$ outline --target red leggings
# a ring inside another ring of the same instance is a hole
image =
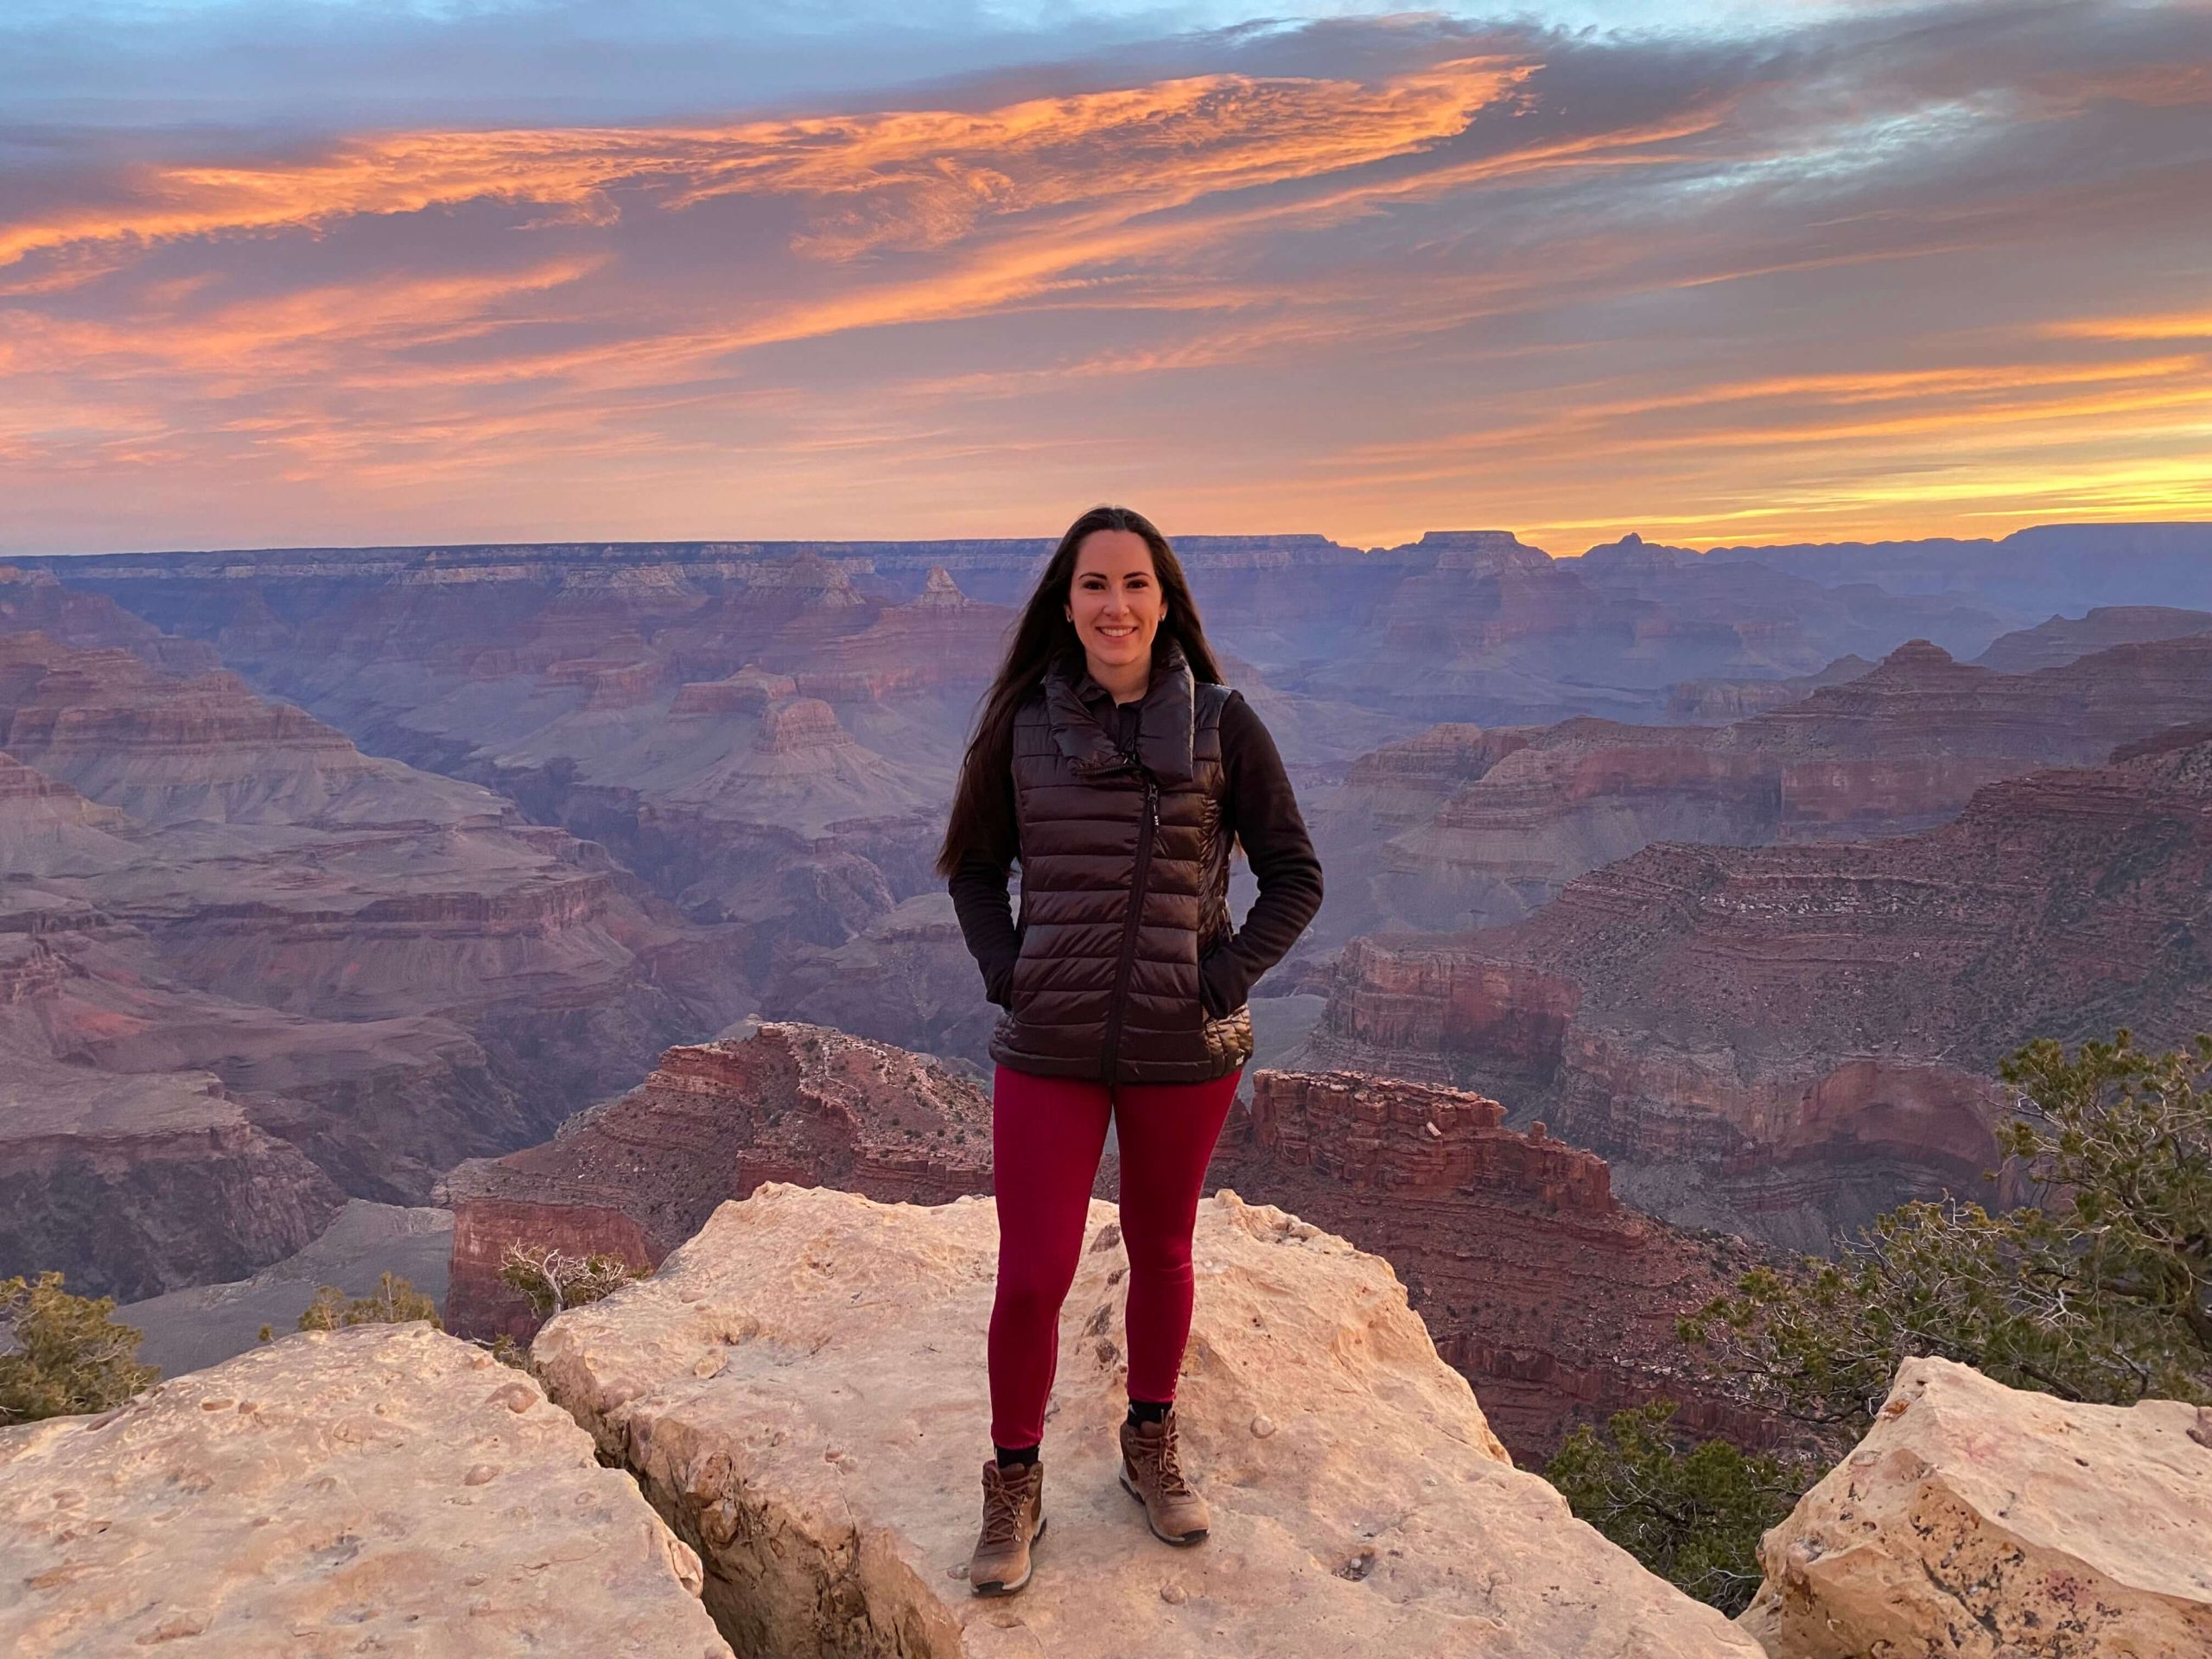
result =
[[[1090,1199],[1111,1116],[1118,1134],[1121,1230],[1129,1265],[1126,1311],[1128,1397],[1172,1402],[1192,1316],[1192,1238],[1204,1177],[1240,1080],[1241,1069],[1214,1081],[1186,1084],[1134,1085],[1034,1076],[999,1065],[995,1071],[993,1098],[994,1187],[1001,1233],[997,1282],[988,1344],[993,1443],[1011,1449],[1039,1444],[1058,1360],[1059,1313],[1077,1268]]]

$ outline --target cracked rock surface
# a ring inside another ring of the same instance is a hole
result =
[[[1454,1654],[1480,1659],[1758,1657],[1758,1645],[1713,1610],[1687,1599],[1576,1519],[1547,1482],[1510,1464],[1465,1380],[1440,1361],[1388,1263],[1274,1207],[1249,1205],[1227,1189],[1201,1202],[1194,1237],[1197,1308],[1177,1395],[1185,1470],[1212,1506],[1211,1536],[1190,1549],[1158,1541],[1116,1478],[1124,1385],[1126,1262],[1113,1204],[1093,1200],[1075,1284],[1062,1311],[1060,1357],[1042,1452],[1046,1529],[1029,1586],[1014,1598],[975,1598],[962,1576],[982,1517],[981,1468],[989,1454],[985,1339],[995,1274],[997,1222],[988,1197],[925,1207],[770,1181],[715,1214],[652,1278],[550,1322],[532,1351],[549,1389],[638,1474],[652,1502],[703,1557],[706,1602],[740,1653],[788,1659],[1049,1656],[1057,1659]]]
[[[653,1515],[626,1474],[598,1465],[589,1438],[523,1373],[495,1363],[481,1351],[416,1323],[300,1334],[165,1383],[109,1414],[59,1418],[0,1432],[0,1653],[67,1659],[154,1651],[223,1659],[311,1659],[358,1654],[728,1659],[730,1654],[700,1603],[697,1560]]]
[[[2212,1651],[2212,1411],[2171,1401],[2147,1401],[2129,1408],[2072,1404],[2044,1394],[2013,1390],[1956,1363],[1929,1357],[1904,1361],[1878,1420],[1859,1447],[1801,1499],[1790,1516],[1761,1541],[1765,1584],[1741,1620],[1777,1659],[1853,1659],[1864,1655],[1965,1656],[1974,1659],[2202,1659]]]

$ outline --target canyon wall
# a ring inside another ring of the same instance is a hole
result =
[[[1999,1164],[1992,1131],[2005,1099],[1993,1074],[1998,1059],[2037,1036],[2075,1041],[2127,1027],[2148,1045],[2180,1041],[2212,1025],[2212,972],[2201,952],[2212,867],[2212,742],[2187,729],[2107,766],[2044,772],[1983,788],[1955,823],[1916,835],[1859,842],[1743,849],[1660,844],[1580,878],[1527,922],[1448,938],[1368,938],[1344,951],[1328,1008],[1299,1061],[1485,1088],[1611,1160],[1616,1189],[1659,1216],[1811,1249],[1909,1196],[2006,1197],[1980,1178]]]
[[[671,1039],[714,1031],[735,1011],[725,968],[742,940],[683,921],[598,849],[524,820],[513,803],[478,786],[371,755],[300,709],[260,697],[229,671],[169,672],[126,646],[74,646],[29,632],[0,634],[0,1181],[21,1198],[0,1240],[0,1274],[60,1268],[78,1288],[140,1297],[207,1278],[235,1279],[304,1244],[346,1194],[414,1202],[458,1159],[530,1143],[579,1107],[627,1084]],[[132,632],[109,601],[79,594],[64,620],[81,632]]]
[[[1533,730],[1446,728],[1363,758],[1313,810],[1318,842],[1332,868],[1347,872],[1322,931],[1332,943],[1361,931],[1499,925],[1535,912],[1573,878],[1661,841],[1743,846],[1904,835],[1950,820],[1983,785],[2051,766],[2093,764],[2119,745],[2212,716],[2212,632],[2110,645],[2052,667],[2014,674],[1961,663],[1924,640],[1904,645],[1865,674],[1720,728],[1645,727],[1580,719]],[[2127,632],[2104,620],[2097,632]]]
[[[1253,1074],[1250,1106],[1224,1135],[1208,1181],[1306,1217],[1389,1261],[1442,1356],[1475,1386],[1492,1427],[1523,1466],[1541,1466],[1571,1426],[1602,1423],[1610,1413],[1663,1396],[1682,1402],[1677,1420],[1695,1430],[1756,1444],[1769,1429],[1711,1382],[1674,1332],[1675,1319],[1726,1290],[1761,1257],[1735,1238],[1678,1230],[1615,1199],[1605,1160],[1550,1138],[1541,1122],[1524,1133],[1504,1128],[1498,1102],[1444,1085],[1351,1073],[1262,1071]]]

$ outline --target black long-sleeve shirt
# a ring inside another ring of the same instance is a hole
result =
[[[1226,784],[1225,826],[1241,839],[1260,889],[1240,928],[1201,961],[1201,1000],[1207,1014],[1217,1017],[1245,1002],[1251,986],[1287,953],[1318,912],[1323,895],[1321,870],[1275,744],[1262,721],[1240,695],[1232,692],[1223,710],[1219,726]],[[1008,891],[1009,866],[970,851],[948,884],[966,944],[983,973],[988,1001],[1007,1007],[1020,942]],[[1134,748],[1138,703],[1116,704],[1121,747]],[[1015,820],[1011,772],[1005,779],[1007,823]]]

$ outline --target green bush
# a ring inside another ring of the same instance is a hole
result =
[[[1812,1445],[1839,1457],[1871,1424],[1903,1359],[1930,1354],[1968,1364],[2005,1384],[2079,1402],[2125,1404],[2152,1396],[2212,1402],[2212,1037],[2199,1037],[2193,1050],[2146,1056],[2121,1032],[2113,1043],[2088,1042],[2072,1058],[2056,1041],[2033,1043],[2001,1064],[1999,1075],[2021,1090],[2025,1110],[1998,1132],[2042,1202],[1997,1215],[1974,1203],[1910,1203],[1880,1217],[1834,1262],[1808,1257],[1796,1272],[1755,1271],[1681,1324],[1681,1333],[1744,1381],[1753,1402],[1800,1427]]]
[[[434,1300],[416,1289],[408,1279],[388,1271],[383,1274],[375,1290],[364,1298],[349,1299],[340,1287],[327,1285],[320,1287],[313,1301],[297,1320],[297,1329],[303,1331],[328,1331],[353,1325],[426,1321],[437,1330],[443,1327]]]
[[[1690,1447],[1669,1431],[1677,1402],[1665,1401],[1613,1414],[1603,1437],[1586,1425],[1573,1431],[1543,1471],[1579,1516],[1637,1557],[1647,1568],[1732,1616],[1746,1606],[1763,1579],[1756,1552],[1762,1533],[1782,1520],[1821,1471],[1803,1462],[1742,1452],[1725,1440],[1710,1440]]]
[[[1672,1405],[1614,1415],[1606,1438],[1578,1429],[1547,1470],[1577,1514],[1689,1592],[1736,1611],[1757,1585],[1757,1538],[1866,1433],[1904,1358],[1934,1355],[1968,1364],[2006,1385],[2085,1402],[2126,1404],[2152,1396],[2212,1404],[2212,1036],[2173,1053],[2144,1054],[2126,1032],[2070,1054],[2056,1041],[2034,1042],[2000,1064],[1998,1075],[2019,1090],[2017,1116],[1999,1128],[1998,1141],[2037,1202],[1999,1215],[1969,1201],[1910,1202],[1879,1217],[1834,1260],[1807,1256],[1792,1268],[1757,1268],[1679,1324],[1680,1334],[1713,1358],[1719,1383],[1794,1433],[1781,1453],[1744,1453],[1719,1440],[1688,1446],[1669,1433]]]
[[[159,1370],[136,1359],[143,1333],[112,1319],[113,1298],[86,1299],[65,1292],[63,1274],[48,1271],[33,1282],[18,1276],[0,1282],[0,1426],[15,1425],[59,1415],[101,1411],[122,1404],[159,1379]]]

